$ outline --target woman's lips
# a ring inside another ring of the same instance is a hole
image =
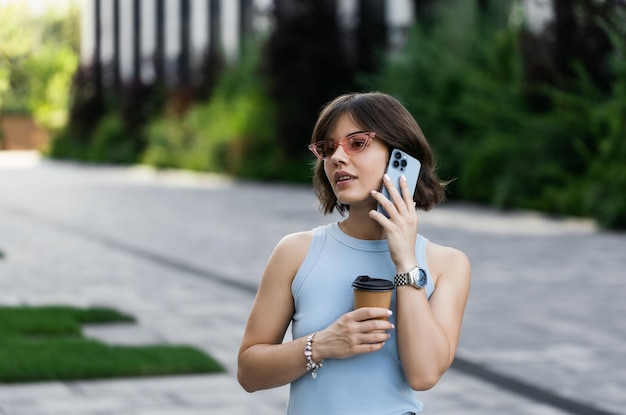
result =
[[[334,178],[335,184],[339,187],[345,186],[354,181],[355,177],[352,175],[345,172],[339,172],[335,173]]]

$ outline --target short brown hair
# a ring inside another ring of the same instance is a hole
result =
[[[445,187],[446,183],[439,180],[434,170],[434,158],[430,146],[417,122],[405,107],[395,98],[387,94],[376,92],[367,93],[352,93],[339,96],[324,106],[313,129],[311,143],[329,139],[329,132],[341,115],[347,114],[361,129],[376,132],[376,137],[386,144],[389,150],[397,148],[406,152],[420,160],[421,166],[417,187],[414,198],[417,209],[428,210],[445,199]],[[331,214],[335,208],[343,215],[349,207],[339,203],[325,174],[323,160],[317,160],[314,167],[313,187],[321,204],[320,209],[326,214]]]

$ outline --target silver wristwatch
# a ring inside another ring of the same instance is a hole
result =
[[[405,286],[409,285],[417,289],[422,289],[427,283],[427,275],[425,271],[417,265],[415,267],[406,273],[396,274],[394,278],[394,287]]]

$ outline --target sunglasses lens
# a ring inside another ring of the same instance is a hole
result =
[[[359,152],[363,150],[366,146],[368,141],[368,137],[364,136],[356,136],[358,137],[353,137],[347,140],[348,151],[352,153]]]
[[[323,142],[317,142],[313,147],[313,151],[316,155],[317,157],[322,159],[325,158],[328,153],[327,148],[329,147]]]

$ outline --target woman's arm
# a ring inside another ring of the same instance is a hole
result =
[[[269,259],[262,277],[256,297],[251,310],[238,355],[238,379],[243,388],[248,392],[280,386],[290,382],[306,373],[306,362],[303,352],[307,338],[297,339],[283,344],[283,339],[294,313],[294,307],[291,286],[294,277],[306,255],[312,239],[312,232],[305,232],[288,235],[279,242]]]
[[[411,286],[397,287],[397,308],[396,312],[398,348],[404,371],[412,388],[416,390],[426,390],[434,386],[452,363],[456,352],[465,307],[468,296],[471,270],[469,261],[465,254],[458,250],[429,243],[427,250],[428,265],[436,281],[436,288],[429,302],[424,289],[418,290]]]
[[[425,390],[434,386],[453,361],[460,333],[461,325],[469,290],[471,268],[467,256],[461,251],[451,248],[429,243],[426,252],[429,270],[435,281],[436,288],[429,302],[424,289],[419,290],[411,286],[399,286],[396,291],[396,311],[398,350],[405,374],[412,388],[418,390]],[[389,190],[391,201],[378,192],[372,192],[372,196],[382,204],[390,215],[389,219],[375,211],[370,211],[370,217],[378,222],[384,228],[392,260],[396,266],[396,273],[404,273],[416,266],[427,266],[417,263],[415,251],[418,225],[418,219],[411,191],[408,186],[406,180],[401,180],[402,196],[389,184],[389,180],[386,176],[383,181]]]

